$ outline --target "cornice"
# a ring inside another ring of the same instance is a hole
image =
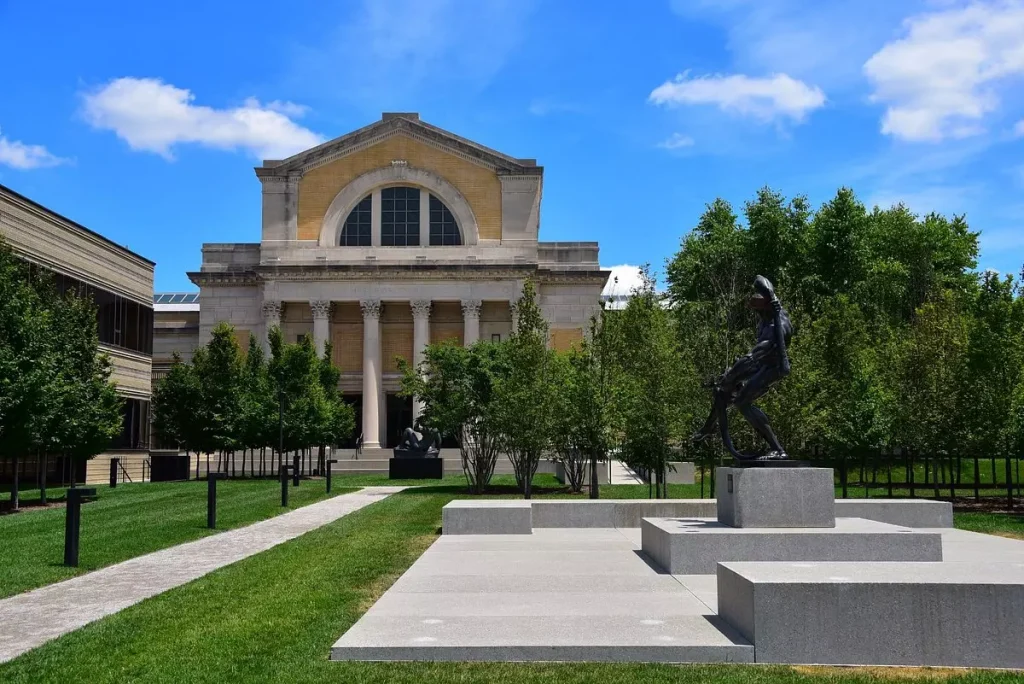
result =
[[[534,278],[540,283],[561,284],[586,284],[605,283],[610,275],[610,271],[596,270],[553,270],[539,267],[535,264],[497,265],[479,264],[449,265],[303,265],[261,266],[248,271],[210,272],[191,272],[186,275],[198,287],[216,285],[257,285],[266,281],[285,282],[363,281],[387,280],[398,281],[485,281]]]
[[[256,174],[261,180],[284,179],[291,174],[302,174],[377,144],[396,135],[403,135],[499,173],[523,176],[541,176],[544,167],[524,165],[515,159],[423,122],[399,116],[376,122],[368,126],[325,143],[270,166],[256,167]]]

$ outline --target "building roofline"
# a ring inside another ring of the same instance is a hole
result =
[[[136,258],[154,267],[157,263],[119,244],[97,232],[21,194],[5,185],[0,184],[0,193],[6,193],[51,217],[67,224],[74,228],[81,230],[99,239],[108,245],[126,254]]]

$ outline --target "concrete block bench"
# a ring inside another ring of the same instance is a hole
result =
[[[870,499],[835,499],[835,513],[836,517],[863,518],[911,528],[953,528],[953,511],[951,502],[916,499],[894,499],[890,500]]]
[[[713,519],[684,519],[644,518],[641,529],[643,552],[669,574],[715,574],[718,563],[734,561],[942,561],[941,533],[919,532],[910,529],[862,519],[837,519],[835,528],[739,528],[727,526]]]
[[[461,506],[453,507],[446,514],[445,533],[462,525],[455,519],[465,515],[476,519],[471,524],[475,534],[490,534],[483,526],[484,514],[479,509],[491,507],[498,508],[513,503],[532,507],[532,528],[639,528],[643,518],[711,518],[717,515],[717,503],[715,499],[597,499],[575,499],[571,500],[541,499],[513,502],[476,499],[452,502]],[[952,506],[947,502],[920,500],[835,500],[836,516],[840,518],[855,517],[913,528],[922,527],[931,528],[952,527]],[[508,511],[497,511],[493,518],[497,529],[505,528]]]
[[[756,662],[775,663],[1024,668],[1024,565],[1011,563],[722,563],[717,568],[718,614],[754,644]]]
[[[442,510],[442,533],[448,535],[461,534],[532,534],[532,513],[530,501],[459,500],[458,500],[448,503]]]

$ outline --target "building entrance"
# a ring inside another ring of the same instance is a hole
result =
[[[386,409],[386,448],[393,448],[399,446],[404,430],[409,427],[413,427],[413,404],[412,397],[405,397],[394,394],[387,394]]]

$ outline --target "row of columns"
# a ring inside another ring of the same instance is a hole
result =
[[[359,301],[363,317],[362,410],[363,448],[380,448],[379,408],[382,397],[382,366],[380,320],[382,305],[380,299],[367,299]],[[410,302],[413,318],[413,362],[417,367],[422,361],[425,348],[430,342],[429,318],[432,304],[431,300],[414,300]],[[330,335],[331,301],[318,300],[310,302],[313,319],[313,337],[317,354],[322,355]],[[481,300],[461,300],[464,325],[463,339],[466,347],[480,340],[480,313],[482,304]],[[282,303],[277,301],[266,301],[263,306],[265,328],[264,349],[269,358],[269,331],[275,326],[281,326]],[[422,413],[422,403],[415,397],[413,403],[414,421]],[[513,325],[515,326],[515,307],[513,307]]]

